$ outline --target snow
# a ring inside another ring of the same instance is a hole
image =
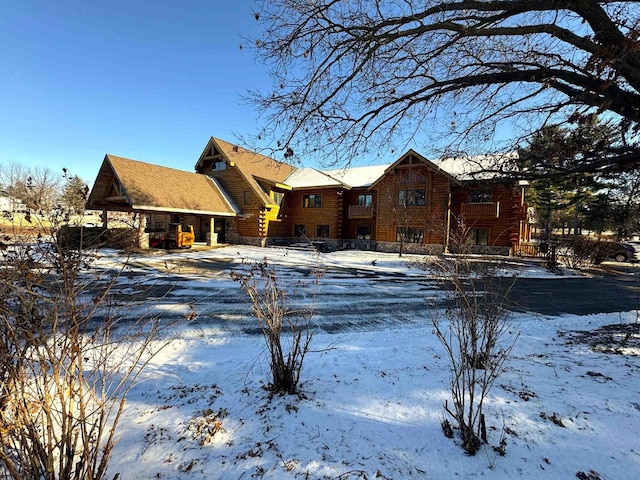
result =
[[[293,172],[285,179],[284,183],[293,188],[316,187],[327,187],[331,186],[340,187],[344,185],[335,179],[316,169],[308,167],[298,169]]]
[[[379,165],[376,165],[360,167],[352,167],[348,168],[323,171],[328,175],[353,188],[361,188],[368,187],[381,177],[391,164],[383,164]]]
[[[508,152],[501,155],[480,155],[465,157],[450,157],[434,161],[435,165],[460,180],[466,181],[473,180],[483,180],[494,179],[503,175],[497,172],[502,170],[509,171],[515,168],[509,162],[518,157],[516,152]]]
[[[332,170],[326,170],[322,171],[309,167],[298,169],[288,176],[284,183],[294,188],[299,188],[341,186],[349,188],[363,188],[368,187],[384,174],[385,170],[391,165],[386,164],[361,167],[354,167]]]
[[[489,441],[476,456],[465,456],[457,438],[449,439],[442,433],[443,403],[449,399],[450,378],[445,352],[432,331],[426,300],[422,309],[388,313],[388,326],[377,323],[375,328],[338,329],[334,334],[318,328],[303,370],[301,396],[272,396],[264,389],[268,371],[262,337],[203,320],[169,326],[155,344],[160,350],[128,397],[108,477],[120,472],[122,479],[314,479],[571,478],[634,479],[640,477],[640,388],[637,380],[640,364],[636,342],[630,342],[617,352],[591,346],[579,332],[594,331],[610,325],[633,325],[637,320],[636,312],[579,316],[546,317],[523,313],[513,314],[509,321],[518,339],[503,372],[488,395],[485,410]],[[346,317],[356,315],[361,303],[377,298],[382,302],[426,275],[413,263],[421,257],[350,251],[321,254],[300,250],[232,246],[220,249],[133,257],[130,273],[144,273],[120,280],[121,287],[151,284],[165,265],[190,277],[180,294],[170,297],[155,312],[186,311],[182,296],[202,295],[196,310],[210,309],[251,322],[249,310],[226,312],[219,300],[223,294],[242,297],[239,286],[229,278],[230,271],[246,268],[247,263],[267,257],[293,289],[310,280],[309,271],[319,266],[326,270],[316,297],[318,312],[339,306]],[[505,273],[556,279],[536,264],[518,264],[506,269]],[[107,252],[97,263],[107,268],[123,260],[114,252]],[[493,448],[506,438],[506,456],[500,456]],[[371,281],[372,274],[387,282],[388,290]],[[410,293],[415,297],[432,294],[427,287]],[[411,321],[397,323],[394,317],[406,315]]]

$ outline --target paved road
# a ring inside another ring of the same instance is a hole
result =
[[[604,272],[595,276],[584,278],[539,279],[523,278],[519,279],[514,286],[513,293],[514,310],[535,312],[546,315],[559,315],[565,313],[584,315],[588,314],[627,311],[640,308],[640,275],[627,272],[614,273],[610,272]]]

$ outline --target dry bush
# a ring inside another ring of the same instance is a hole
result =
[[[558,245],[558,260],[569,268],[574,269],[579,269],[591,266],[601,262],[604,252],[602,251],[601,242],[592,238],[577,236],[569,241],[563,242]]]
[[[459,254],[442,256],[423,265],[440,280],[449,305],[443,310],[436,308],[432,311],[434,332],[444,347],[449,361],[452,375],[450,387],[452,402],[444,405],[446,414],[452,420],[459,431],[463,449],[472,456],[479,450],[483,442],[487,441],[483,410],[485,400],[513,347],[516,336],[510,331],[508,321],[509,312],[505,308],[509,292],[514,282],[513,277],[504,277],[496,274],[500,265],[493,260],[465,254],[467,230],[462,226],[451,236]],[[445,419],[442,427],[450,423]]]
[[[116,441],[115,434],[128,392],[143,368],[152,357],[151,342],[157,330],[157,322],[144,320],[121,323],[117,309],[109,302],[109,292],[114,280],[98,283],[91,269],[94,250],[63,248],[55,239],[60,224],[53,211],[51,223],[39,229],[37,238],[4,245],[0,274],[0,478],[21,479],[106,479],[109,460]]]
[[[616,248],[616,243],[585,236],[576,236],[571,239],[560,244],[558,248],[558,256],[560,261],[568,267],[572,269],[580,269],[599,264],[608,258],[615,258]]]
[[[283,285],[274,267],[270,266],[265,257],[263,261],[251,264],[244,275],[232,271],[232,278],[240,283],[241,288],[250,298],[252,310],[261,328],[269,354],[269,364],[271,372],[271,381],[270,386],[273,391],[289,394],[294,394],[298,392],[304,359],[309,351],[314,332],[312,327],[313,305],[305,311],[292,309],[291,290],[292,286]],[[322,272],[316,268],[315,284],[318,285]]]

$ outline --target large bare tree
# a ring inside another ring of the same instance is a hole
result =
[[[21,200],[29,209],[35,212],[42,211],[48,211],[54,206],[60,193],[60,189],[62,184],[62,176],[58,173],[53,171],[47,167],[38,165],[29,167],[15,162],[11,162],[7,164],[0,164],[0,186],[10,195]]]
[[[415,139],[449,146],[450,152],[475,145],[487,152],[497,128],[507,125],[514,130],[514,143],[547,123],[590,121],[596,113],[620,131],[622,140],[592,158],[586,154],[577,169],[591,171],[633,166],[640,158],[639,129],[640,113],[640,5],[634,1],[554,0],[259,0],[255,15],[264,28],[263,36],[255,42],[258,59],[269,65],[274,88],[267,92],[256,92],[249,98],[259,106],[267,125],[257,138],[264,142],[275,137],[274,149],[289,157],[322,151],[328,161],[344,165],[359,154],[367,154]]]

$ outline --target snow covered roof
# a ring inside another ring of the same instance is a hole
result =
[[[283,182],[293,188],[324,187],[344,186],[342,183],[328,175],[314,168],[308,167],[298,169],[293,172]]]
[[[308,167],[298,169],[289,175],[284,182],[293,188],[327,187],[364,188],[369,186],[384,173],[389,164],[382,165],[344,168],[345,169],[327,170],[323,171]]]
[[[368,187],[383,174],[390,164],[348,168],[344,169],[323,171],[328,175],[353,188],[361,188]]]
[[[395,164],[378,165],[329,170],[320,170],[309,167],[296,169],[282,182],[293,188],[320,188],[325,187],[368,188],[384,175],[385,171]],[[506,173],[513,169],[508,162],[517,155],[516,151],[502,155],[483,155],[468,157],[451,157],[432,161],[424,160],[438,168],[458,181],[487,180],[495,180],[506,177]]]
[[[507,176],[504,174],[510,170],[508,162],[517,156],[517,152],[510,152],[502,155],[481,155],[469,157],[450,157],[432,161],[438,167],[461,181],[478,180],[494,180]]]

